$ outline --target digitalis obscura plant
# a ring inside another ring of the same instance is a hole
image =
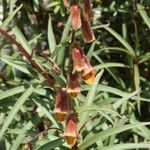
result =
[[[90,1],[88,0],[83,0],[79,3],[77,0],[74,0],[70,1],[68,9],[69,9],[71,17],[72,29],[72,39],[70,47],[70,57],[68,70],[66,74],[67,74],[67,86],[56,93],[56,102],[54,111],[56,118],[58,121],[62,121],[66,120],[66,126],[64,130],[64,134],[63,134],[65,138],[67,143],[71,146],[77,145],[77,141],[79,138],[78,127],[77,129],[78,124],[77,113],[76,113],[74,108],[75,106],[74,102],[74,98],[76,98],[80,92],[80,85],[82,80],[86,82],[85,83],[89,84],[93,84],[95,76],[96,73],[94,69],[91,65],[88,59],[84,53],[82,46],[76,39],[75,34],[76,30],[81,29],[84,42],[88,43],[93,41],[95,38],[94,34],[91,28],[90,22],[93,16],[93,14]],[[68,7],[68,1],[64,1],[64,5]]]
[[[82,1],[75,0],[67,1],[69,0],[64,0],[64,5],[69,11],[71,17],[72,31],[71,33],[72,35],[70,46],[70,53],[68,69],[66,72],[67,82],[66,87],[62,87],[57,89],[55,85],[56,82],[47,71],[42,68],[33,58],[32,54],[28,53],[24,47],[12,36],[6,31],[0,28],[0,33],[2,34],[14,44],[15,44],[21,53],[21,55],[25,56],[26,58],[38,73],[42,75],[52,89],[56,92],[55,101],[55,105],[54,112],[56,120],[61,122],[66,121],[65,127],[62,132],[60,128],[50,128],[53,129],[60,130],[67,143],[73,148],[78,147],[77,142],[79,138],[78,120],[78,115],[75,109],[75,104],[74,100],[78,95],[80,93],[81,89],[80,89],[82,81],[89,85],[93,84],[96,72],[90,63],[83,50],[83,48],[80,42],[76,41],[76,37],[75,35],[76,31],[81,29],[82,33],[83,40],[86,44],[92,42],[95,38],[93,31],[92,31],[90,22],[91,22],[93,15],[91,4],[89,0],[80,0]],[[46,58],[43,52],[42,56],[47,59],[46,60],[50,62],[52,66],[52,70],[57,74],[60,75],[60,69],[57,65],[53,60]],[[28,141],[28,150],[30,150],[32,146],[31,145],[33,141],[41,135],[46,134],[49,129],[46,129],[34,138]]]

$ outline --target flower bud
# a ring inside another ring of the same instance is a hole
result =
[[[81,23],[80,12],[80,8],[78,4],[74,3],[72,3],[70,7],[71,21],[73,29],[77,30],[78,29],[81,27]]]
[[[93,13],[90,0],[82,0],[83,11],[83,15],[90,21],[93,17]]]
[[[81,27],[82,35],[84,42],[89,43],[95,40],[95,37],[92,29],[89,21],[86,17],[82,16],[81,19],[81,25],[82,23]]]

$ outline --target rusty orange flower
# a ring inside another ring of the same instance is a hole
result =
[[[62,91],[61,89],[58,93],[57,91],[56,97],[55,108],[54,110],[55,116],[58,121],[64,121],[66,117],[70,112],[70,102],[69,97],[67,93],[63,88]]]
[[[74,68],[77,72],[81,72],[83,70],[87,67],[87,64],[85,62],[83,51],[82,52],[82,47],[79,45],[81,44],[75,43],[72,45],[72,56]]]
[[[93,17],[93,13],[90,0],[82,0],[83,12],[84,16],[89,20],[91,20]]]
[[[72,3],[70,7],[71,21],[73,29],[77,30],[78,29],[81,27],[81,23],[80,12],[80,8],[78,4],[74,3]]]
[[[65,137],[68,144],[72,146],[76,143],[78,138],[77,125],[77,118],[76,114],[72,114],[67,118],[66,127],[64,133],[64,137]]]
[[[89,21],[88,18],[87,18],[83,15],[82,14],[81,21],[81,25],[82,23],[81,27],[82,35],[84,42],[89,43],[95,40],[95,37],[92,29]]]
[[[82,77],[85,82],[90,85],[93,84],[94,80],[95,80],[96,70],[93,68],[88,60],[88,59],[85,55],[85,61],[88,67],[83,70],[82,73]]]
[[[67,88],[67,92],[70,96],[75,97],[77,97],[78,93],[79,95],[80,89],[80,84],[79,77],[80,79],[79,74],[80,73],[74,72],[76,73],[71,73],[71,72],[67,75],[68,81]]]
[[[63,0],[63,3],[65,7],[69,7],[69,0]]]

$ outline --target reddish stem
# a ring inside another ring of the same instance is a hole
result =
[[[0,33],[2,34],[13,43],[17,46],[20,51],[29,61],[38,72],[39,73],[45,78],[50,86],[50,87],[54,88],[55,81],[51,79],[50,75],[45,71],[43,71],[43,69],[33,60],[31,55],[24,49],[22,45],[15,40],[12,36],[2,29],[0,29]]]

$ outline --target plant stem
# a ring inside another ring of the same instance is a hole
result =
[[[17,46],[20,51],[29,61],[38,72],[39,73],[45,78],[45,81],[46,79],[50,87],[52,87],[54,90],[54,87],[55,81],[51,79],[50,74],[49,76],[48,72],[44,71],[43,70],[32,58],[32,56],[24,49],[22,45],[15,40],[10,34],[7,34],[9,33],[0,28],[0,33],[2,34],[14,44]]]

